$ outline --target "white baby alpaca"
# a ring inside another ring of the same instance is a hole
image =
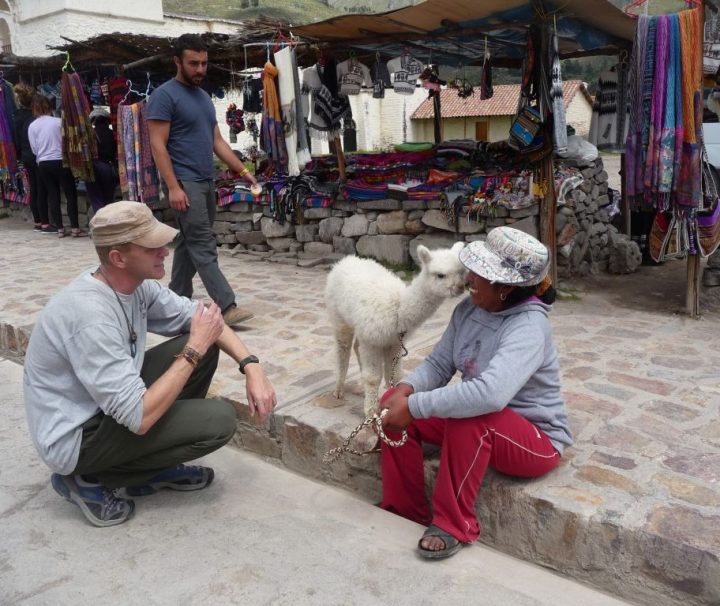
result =
[[[329,273],[326,284],[325,297],[328,315],[334,329],[337,359],[337,380],[334,394],[336,398],[342,398],[353,343],[360,367],[364,393],[364,413],[371,416],[379,406],[378,391],[384,373],[386,384],[391,382],[393,361],[400,349],[399,334],[404,332],[404,339],[435,312],[444,299],[461,294],[464,290],[465,270],[458,258],[464,242],[456,242],[451,249],[430,250],[421,244],[416,250],[422,269],[408,286],[397,276],[373,260],[349,256],[338,262]],[[395,381],[402,377],[399,359],[395,371]]]

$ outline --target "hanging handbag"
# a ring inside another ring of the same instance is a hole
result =
[[[686,256],[690,248],[687,222],[683,216],[678,217],[676,213],[670,213],[663,211],[658,211],[654,218],[649,237],[648,247],[650,255],[655,262],[660,263],[671,258],[680,258]]]
[[[510,146],[516,149],[521,149],[530,146],[538,133],[539,133],[543,123],[540,113],[535,107],[529,105],[522,108],[514,119],[510,129],[510,137],[508,142]]]
[[[708,257],[720,247],[720,203],[718,189],[718,173],[709,162],[704,143],[701,139],[701,145],[702,203],[702,209],[698,211],[693,224],[694,234],[698,252],[703,256]]]
[[[695,223],[697,244],[700,254],[706,257],[714,253],[720,245],[720,204],[716,203],[714,210],[708,213],[698,212]]]

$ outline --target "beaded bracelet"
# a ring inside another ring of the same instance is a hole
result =
[[[182,358],[184,359],[193,366],[193,368],[197,368],[202,356],[199,352],[192,348],[185,346],[179,354],[175,355],[175,359]]]

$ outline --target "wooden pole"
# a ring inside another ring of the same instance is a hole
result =
[[[540,213],[540,240],[548,247],[551,261],[550,272],[551,277],[554,283],[557,284],[557,256],[556,233],[555,227],[556,223],[557,202],[554,179],[554,156],[551,152],[542,161],[540,170],[541,184],[546,185],[544,198],[541,204]]]
[[[345,161],[341,139],[338,135],[333,138],[333,143],[338,163],[338,167],[339,177],[340,182],[345,182],[346,178],[345,165]]]
[[[686,306],[687,312],[692,318],[696,319],[700,316],[699,302],[700,280],[700,257],[697,255],[689,255],[687,261],[687,279]]]
[[[620,174],[621,180],[621,208],[623,223],[623,232],[629,237],[631,237],[631,219],[630,202],[627,196],[625,165],[625,153],[621,153],[621,160]]]

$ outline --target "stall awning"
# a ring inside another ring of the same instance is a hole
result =
[[[527,30],[530,24],[543,19],[557,25],[561,56],[565,58],[614,53],[631,46],[635,29],[635,21],[606,0],[562,0],[541,2],[524,0],[490,0],[471,2],[456,0],[427,0],[419,4],[382,14],[341,16],[317,23],[293,28],[294,34],[340,48],[350,47],[367,52],[379,51],[385,55],[399,55],[406,49],[420,58],[445,65],[481,63],[484,54],[486,38],[496,65],[518,65],[524,55]]]

